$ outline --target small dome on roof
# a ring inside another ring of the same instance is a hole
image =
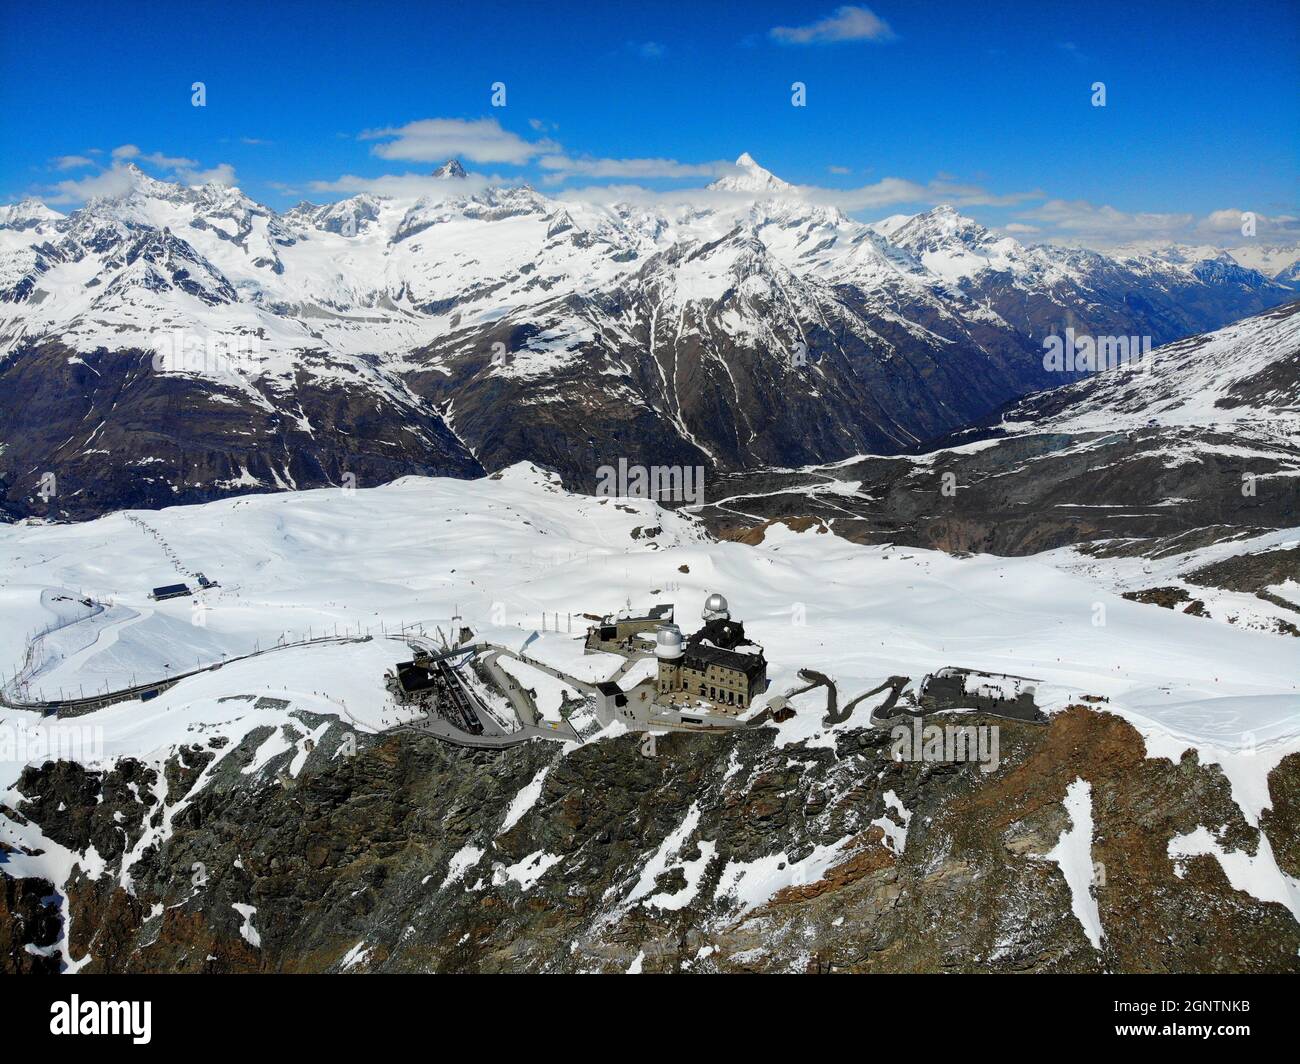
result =
[[[707,599],[702,614],[703,619],[708,620],[729,618],[729,608],[726,598],[719,593],[711,593]]]

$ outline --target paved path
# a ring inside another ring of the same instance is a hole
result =
[[[534,726],[539,723],[540,715],[530,695],[520,688],[519,684],[496,663],[503,650],[493,650],[484,658],[483,665],[500,690],[505,694],[521,723]]]
[[[910,681],[910,677],[904,676],[891,676],[886,682],[871,690],[859,695],[846,704],[840,718],[830,723],[841,723],[850,717],[854,708],[859,702],[890,687],[890,694],[880,706],[874,708],[871,715],[873,719],[879,716],[883,718],[888,717],[898,699]]]
[[[910,676],[893,676],[879,686],[857,696],[844,705],[841,710],[838,706],[838,689],[834,680],[819,672],[809,669],[799,669],[799,677],[810,682],[804,686],[775,697],[769,701],[767,708],[773,712],[785,707],[789,700],[821,686],[827,687],[827,711],[823,718],[823,726],[830,727],[849,721],[855,707],[863,700],[890,688],[890,694],[872,713],[873,718],[881,714],[887,716],[910,681]]]
[[[518,731],[500,734],[471,735],[455,727],[435,713],[417,720],[386,729],[385,733],[402,731],[430,735],[456,745],[472,748],[487,749],[505,749],[522,745],[535,739],[542,739],[554,741],[582,741],[573,732],[524,724]]]
[[[496,649],[530,666],[550,675],[575,688],[593,695],[597,693],[595,683],[584,681],[565,673],[558,669],[504,647],[498,647]],[[615,676],[621,676],[626,669],[620,665],[620,670],[616,671]]]

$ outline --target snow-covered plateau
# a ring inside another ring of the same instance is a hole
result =
[[[303,967],[384,970],[801,970],[820,963],[855,969],[1131,970],[1141,963],[1194,968],[1209,949],[1240,970],[1295,969],[1300,945],[1295,783],[1300,767],[1300,639],[1132,601],[1121,592],[1151,578],[1131,559],[1086,555],[1072,548],[1019,558],[853,543],[819,526],[768,525],[759,543],[717,542],[697,517],[646,501],[570,494],[556,476],[524,462],[477,481],[408,477],[374,489],[321,489],[111,515],[76,525],[0,525],[0,662],[8,679],[21,667],[27,696],[96,692],[227,660],[158,694],[65,719],[0,708],[0,861],[12,912],[58,913],[24,950],[68,969],[246,970]],[[1001,732],[998,768],[900,760],[866,699],[841,723],[827,723],[826,688],[795,695],[761,726],[722,735],[661,735],[653,757],[618,723],[563,743],[540,740],[503,752],[476,752],[393,729],[412,715],[384,690],[384,672],[410,651],[393,633],[448,631],[454,616],[487,643],[527,650],[532,660],[591,683],[620,662],[581,654],[587,615],[671,602],[689,630],[711,592],[722,592],[768,660],[769,689],[746,714],[761,719],[772,700],[806,687],[801,668],[830,676],[843,704],[889,680],[955,666],[1034,679],[1044,723],[955,714]],[[1195,563],[1296,547],[1300,527],[1204,548]],[[218,586],[175,600],[153,601],[149,590],[201,572]],[[311,635],[341,638],[236,658]],[[44,910],[13,885],[43,880]]]

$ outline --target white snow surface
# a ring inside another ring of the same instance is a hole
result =
[[[1072,825],[1061,833],[1057,845],[1044,856],[1058,865],[1071,891],[1072,909],[1094,949],[1100,949],[1103,932],[1096,898],[1093,892],[1094,868],[1092,853],[1093,827],[1091,783],[1077,777],[1067,788],[1064,804]]]
[[[1261,833],[1259,837],[1259,852],[1255,855],[1235,850],[1226,850],[1218,838],[1202,824],[1192,832],[1177,836],[1168,842],[1168,854],[1175,862],[1175,875],[1185,875],[1181,864],[1185,859],[1200,855],[1215,856],[1232,887],[1265,902],[1275,902],[1286,906],[1300,921],[1300,882],[1279,870],[1268,839]]]

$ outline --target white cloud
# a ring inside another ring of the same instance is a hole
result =
[[[143,156],[135,146],[126,145],[131,151],[123,152],[121,148],[114,150],[115,159],[109,167],[79,179],[70,179],[58,182],[47,190],[46,199],[49,204],[82,204],[95,197],[116,197],[129,192],[141,179],[141,172],[134,165],[136,158],[169,168],[171,163],[192,163],[192,160],[162,156],[158,152]],[[198,170],[183,166],[174,167],[175,177],[186,184],[200,184],[211,183],[230,185],[235,184],[235,171],[229,163],[222,163],[210,169]]]
[[[1084,200],[1052,199],[1024,213],[1021,218],[1076,237],[1082,242],[1091,243],[1157,237],[1171,239],[1191,226],[1195,216],[1189,213],[1125,212],[1108,205],[1097,205]]]
[[[83,155],[67,155],[54,158],[52,165],[59,170],[64,170],[77,169],[95,165],[93,160]]]
[[[1243,222],[1244,212],[1240,210],[1228,209],[1212,211],[1203,221],[1203,225],[1209,230],[1218,232],[1239,231]]]
[[[1271,240],[1292,241],[1300,240],[1300,217],[1285,214],[1269,215],[1234,208],[1213,211],[1198,222],[1198,231],[1239,240],[1244,236],[1242,231],[1250,214],[1258,237]]]
[[[235,170],[230,163],[220,163],[214,167],[204,170],[197,170],[187,167],[180,167],[176,169],[176,174],[184,183],[192,185],[211,184],[226,186],[232,186],[236,184]],[[188,160],[184,162],[193,162]]]
[[[137,153],[135,157],[140,161],[149,163],[161,169],[172,170],[180,168],[190,168],[198,165],[196,160],[183,157],[171,157],[158,152],[146,154]]]
[[[1067,41],[1065,42],[1059,42],[1057,46],[1060,50],[1068,54],[1078,63],[1082,65],[1091,61],[1089,57],[1082,52],[1074,42]]]
[[[932,180],[925,183],[894,177],[886,177],[874,183],[850,189],[828,189],[815,186],[799,186],[799,192],[812,202],[827,206],[835,206],[847,214],[901,204],[933,205],[947,203],[958,207],[1015,205],[1029,200],[1042,198],[1042,193],[1036,191],[996,194],[980,186],[948,180]]]
[[[866,7],[851,5],[838,7],[832,14],[805,25],[793,27],[774,27],[768,32],[771,38],[781,43],[803,45],[865,40],[885,41],[894,39],[895,34],[887,23]]]
[[[537,164],[549,173],[548,180],[557,181],[572,177],[636,179],[702,177],[716,177],[735,170],[734,164],[723,161],[695,164],[660,158],[630,158],[624,159],[584,157],[575,158],[562,154],[544,155]]]
[[[996,207],[1015,206],[1031,200],[1042,200],[1045,194],[1040,190],[1006,193],[994,193],[980,186],[961,182],[948,178],[942,178],[930,182],[927,186],[927,195],[931,198],[963,207],[978,206],[992,206]]]
[[[47,202],[53,204],[82,203],[94,197],[111,197],[121,195],[129,191],[135,184],[135,173],[118,161],[110,168],[80,179],[58,182],[47,197]]]
[[[435,199],[453,196],[459,197],[475,193],[493,185],[499,186],[511,183],[501,178],[489,178],[483,175],[471,173],[462,179],[450,181],[427,174],[406,173],[369,177],[347,174],[333,180],[319,180],[308,182],[308,190],[318,193],[342,193],[349,196],[364,193],[401,198],[431,197]]]
[[[1028,223],[1049,232],[1053,241],[1081,245],[1105,250],[1124,245],[1156,245],[1174,242],[1188,244],[1208,244],[1231,247],[1252,239],[1287,244],[1300,242],[1300,218],[1290,215],[1254,215],[1255,238],[1247,238],[1242,231],[1247,213],[1240,209],[1219,209],[1202,216],[1189,212],[1126,212],[1109,205],[1099,205],[1083,200],[1053,199],[1022,213],[1017,221],[1003,227],[1013,233],[1014,226]]]
[[[530,142],[510,131],[503,129],[495,118],[472,120],[436,118],[414,121],[403,126],[363,131],[359,138],[365,140],[385,140],[373,149],[374,154],[384,159],[429,162],[442,162],[454,156],[482,163],[521,165],[541,154],[558,151],[560,146],[546,140]]]
[[[196,160],[179,156],[168,156],[160,152],[143,153],[141,149],[135,144],[124,144],[112,149],[111,156],[115,162],[132,161],[147,163],[161,169],[172,170],[184,167],[193,167],[197,165]]]

